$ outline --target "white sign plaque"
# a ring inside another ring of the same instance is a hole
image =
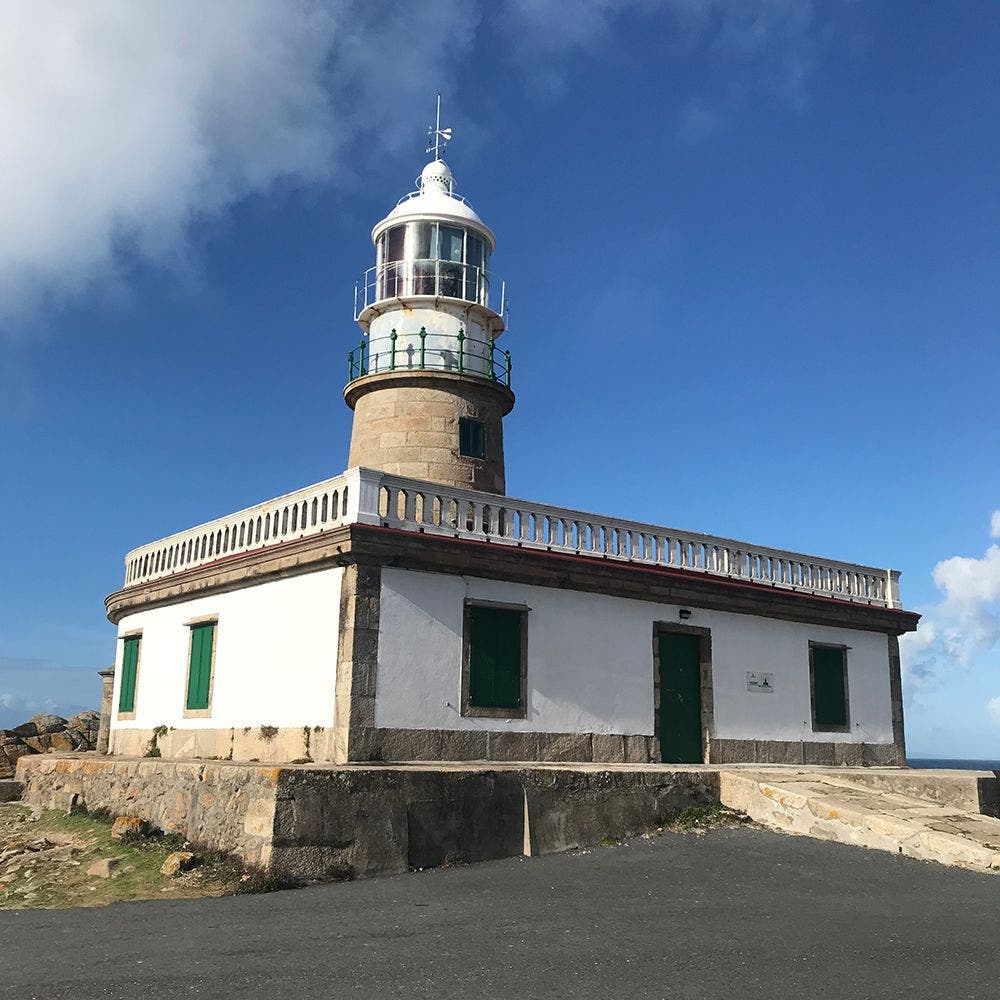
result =
[[[754,672],[748,671],[746,674],[748,691],[759,693],[772,693],[774,688],[774,677],[773,673],[767,672]]]

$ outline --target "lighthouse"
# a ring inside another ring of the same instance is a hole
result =
[[[362,336],[347,358],[346,402],[355,411],[347,470],[139,546],[126,554],[123,586],[105,599],[119,637],[108,722],[111,753],[134,757],[204,758],[252,765],[226,769],[226,797],[202,795],[202,768],[165,771],[178,786],[195,781],[172,824],[232,843],[230,829],[263,830],[245,843],[270,852],[272,833],[338,858],[339,847],[317,843],[314,823],[334,782],[313,771],[282,779],[280,802],[309,801],[298,842],[291,813],[277,813],[274,782],[263,789],[259,762],[533,761],[615,763],[901,764],[905,762],[899,635],[915,630],[918,617],[899,603],[899,572],[506,495],[502,422],[514,405],[506,340],[506,290],[492,269],[495,235],[462,197],[442,154],[451,130],[441,128],[439,113],[418,185],[373,228],[374,263],[358,284],[355,314]],[[80,786],[90,807],[142,809],[162,821],[169,796],[159,778],[142,786],[142,801],[131,802],[136,764],[127,760]],[[408,803],[385,798],[393,830],[407,830]],[[348,843],[353,818],[329,837]],[[650,503],[668,502],[651,488]]]
[[[506,492],[502,420],[513,406],[510,353],[497,342],[505,329],[506,287],[493,274],[490,260],[497,243],[493,232],[456,191],[453,173],[441,157],[452,131],[440,127],[440,100],[427,152],[434,155],[418,177],[417,190],[405,196],[371,231],[376,263],[365,272],[355,288],[355,317],[363,336],[349,355],[345,400],[354,412],[348,464],[451,486],[498,494]]]

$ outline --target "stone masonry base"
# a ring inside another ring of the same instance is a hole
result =
[[[527,732],[503,730],[463,730],[360,728],[354,734],[347,756],[335,739],[334,727],[298,727],[282,728],[259,726],[218,729],[116,729],[112,732],[111,753],[120,756],[145,756],[155,749],[162,758],[220,760],[278,764],[295,762],[340,763],[443,761],[659,763],[659,749],[655,737],[645,735]],[[894,744],[877,744],[762,740],[712,739],[709,743],[707,764],[745,763],[826,765],[833,766],[905,766],[903,750]]]
[[[26,804],[64,809],[75,805],[142,817],[157,829],[180,832],[196,846],[229,851],[249,863],[301,879],[345,878],[529,854],[545,854],[597,843],[604,837],[636,836],[683,808],[718,801],[719,771],[709,769],[563,767],[530,765],[411,765],[404,767],[266,767],[240,763],[87,757],[22,757],[18,772]]]
[[[819,766],[866,767],[902,767],[906,765],[905,749],[895,743],[877,744],[850,742],[790,741],[741,739],[713,739],[710,743],[710,763],[729,764],[735,763],[800,764]]]
[[[254,763],[280,763],[334,760],[334,727],[285,727],[255,726],[218,728],[116,728],[111,731],[110,752],[117,756],[143,757],[148,755],[166,758],[198,758],[206,760],[232,760]]]

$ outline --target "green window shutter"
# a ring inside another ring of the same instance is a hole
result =
[[[816,726],[844,726],[848,725],[846,694],[846,656],[845,649],[815,646],[812,651],[813,662],[814,719]]]
[[[188,680],[186,706],[190,710],[202,710],[208,708],[211,676],[212,653],[215,627],[214,623],[194,626],[191,631],[191,651]]]
[[[485,458],[485,424],[481,421],[463,417],[459,419],[459,452],[461,456],[480,458]]]
[[[118,711],[122,713],[129,713],[134,712],[138,655],[140,640],[140,636],[125,638],[123,645],[122,674]]]
[[[469,610],[469,704],[474,707],[516,709],[521,708],[522,612],[486,607],[472,606]]]

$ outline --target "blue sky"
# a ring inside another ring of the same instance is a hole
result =
[[[447,154],[462,192],[499,235],[493,268],[512,288],[510,333],[518,404],[505,424],[509,493],[903,570],[903,600],[929,622],[907,651],[907,736],[911,753],[1000,757],[1000,548],[997,380],[1000,367],[1000,255],[999,5],[717,0],[579,4],[572,18],[560,2],[390,4],[245,2],[135,6],[100,0],[71,13],[44,2],[0,12],[0,114],[6,138],[0,165],[0,439],[4,487],[0,495],[0,722],[97,703],[97,670],[113,659],[114,631],[103,616],[103,596],[120,585],[123,553],[133,546],[344,470],[351,417],[341,398],[347,351],[359,338],[351,313],[354,278],[371,262],[370,227],[414,184],[437,89],[456,137]]]

